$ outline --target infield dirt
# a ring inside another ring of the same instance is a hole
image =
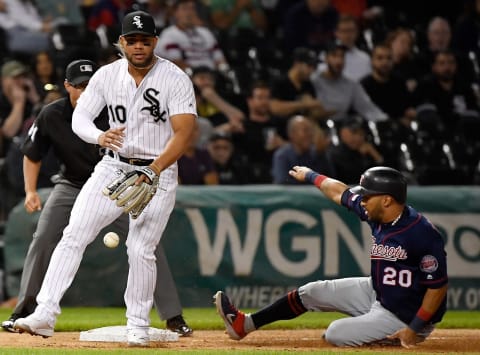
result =
[[[337,348],[325,342],[321,337],[323,330],[314,329],[306,330],[262,330],[250,334],[241,341],[230,340],[223,331],[195,331],[192,337],[180,338],[178,342],[152,342],[149,347],[176,350],[200,350],[204,349],[227,350],[275,350],[316,351],[320,350],[337,351],[341,353],[358,351],[358,349]],[[0,348],[65,348],[89,349],[96,348],[112,349],[127,348],[126,343],[87,342],[79,340],[79,332],[56,332],[53,337],[45,339],[41,337],[24,334],[17,334],[0,331]],[[480,352],[480,330],[460,329],[436,329],[426,341],[415,348],[415,352],[435,353],[458,352]],[[377,351],[394,352],[399,348],[375,346],[360,348],[364,350],[371,349]]]

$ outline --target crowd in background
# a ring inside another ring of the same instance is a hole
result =
[[[407,175],[411,184],[428,185],[470,185],[480,183],[480,91],[479,80],[480,0],[466,0],[451,2],[427,1],[419,8],[416,1],[322,0],[83,0],[0,0],[0,59],[1,63],[0,126],[0,221],[5,220],[10,209],[23,198],[22,156],[19,147],[41,107],[64,95],[64,68],[73,59],[90,59],[102,65],[118,59],[115,46],[124,13],[141,9],[153,15],[159,32],[156,54],[175,63],[192,77],[197,99],[198,129],[190,147],[179,161],[179,183],[184,184],[211,185],[220,184],[297,184],[287,173],[292,165],[306,165],[322,173],[353,184],[365,169],[380,164],[399,169]],[[53,157],[43,162],[38,187],[52,186],[51,177],[61,169]]]

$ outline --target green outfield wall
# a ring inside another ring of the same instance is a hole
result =
[[[265,305],[291,289],[313,280],[368,275],[371,237],[368,225],[360,222],[354,214],[328,200],[313,187],[296,187],[267,185],[242,187],[180,187],[177,194],[177,203],[162,240],[184,307],[211,307],[211,296],[218,290],[227,290],[238,306],[257,308]],[[408,203],[426,215],[438,228],[445,238],[450,280],[448,303],[449,309],[480,310],[480,187],[410,187]],[[124,242],[117,249],[107,249],[99,238],[87,248],[78,274],[63,300],[62,305],[122,306],[128,266]],[[20,203],[12,212],[6,225],[4,246],[7,290],[10,295],[16,294],[24,258],[39,215],[28,215]],[[48,197],[49,189],[45,189],[40,192],[44,199]],[[116,230],[108,227],[100,234]]]

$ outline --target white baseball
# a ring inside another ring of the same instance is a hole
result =
[[[119,242],[119,237],[117,233],[113,232],[110,232],[106,233],[103,239],[103,241],[106,247],[110,248],[114,248],[118,246]]]

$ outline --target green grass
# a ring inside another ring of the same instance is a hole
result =
[[[122,325],[126,323],[125,312],[125,308],[82,308],[63,308],[62,313],[58,318],[55,331],[80,331],[107,326]],[[266,329],[300,329],[323,328],[327,327],[330,322],[343,316],[338,313],[316,313],[310,312],[296,319],[288,321],[280,321],[263,328]],[[211,308],[190,308],[184,309],[184,317],[192,328],[202,330],[224,330],[223,322],[218,315],[213,307]],[[155,311],[151,311],[151,324],[153,327],[164,328],[165,322],[161,321]],[[11,310],[5,309],[0,309],[0,319],[3,320],[9,317]],[[248,312],[253,310],[245,310]]]
[[[80,331],[107,326],[122,325],[126,323],[124,308],[64,308],[57,322],[56,331]],[[0,355],[20,355],[66,354],[70,355],[105,354],[170,354],[174,355],[195,354],[224,354],[226,350],[199,350],[177,349],[173,350],[163,349],[120,349],[116,350],[98,349],[25,349],[3,348],[0,343]],[[311,312],[292,320],[275,322],[261,329],[301,329],[326,328],[331,321],[343,316],[338,313],[327,313]],[[191,327],[197,330],[224,330],[223,322],[213,308],[190,308],[184,309],[184,316]],[[448,311],[443,320],[437,328],[461,328],[480,329],[480,312],[464,311]],[[296,351],[293,347],[291,351],[283,351],[261,350],[257,349],[228,351],[228,354],[285,355],[313,354],[313,352]],[[345,351],[340,349],[336,351],[315,351],[314,354],[339,354],[353,352],[357,355],[385,355],[385,351],[363,351],[359,349]],[[153,327],[164,328],[165,323],[159,319],[156,313],[152,310],[151,317]],[[426,352],[417,352],[410,350],[395,349],[395,354],[424,355]],[[8,319],[11,309],[0,309],[0,320]],[[475,354],[480,355],[480,352],[468,354]]]
[[[63,308],[56,325],[56,331],[81,331],[105,326],[122,325],[126,323],[125,312],[125,308],[82,308]],[[309,312],[295,319],[287,321],[278,321],[261,329],[302,329],[325,328],[334,320],[343,316],[338,313]],[[184,316],[190,326],[199,330],[219,330],[224,329],[223,323],[213,307],[211,308],[190,308],[184,309]],[[448,311],[443,320],[437,327],[441,329],[452,328],[462,329],[460,328],[480,329],[480,312],[466,311]],[[166,324],[161,321],[155,311],[151,311],[151,321],[153,327],[163,328]],[[7,319],[11,313],[11,309],[0,309],[0,320]],[[253,310],[244,310],[248,312]]]

